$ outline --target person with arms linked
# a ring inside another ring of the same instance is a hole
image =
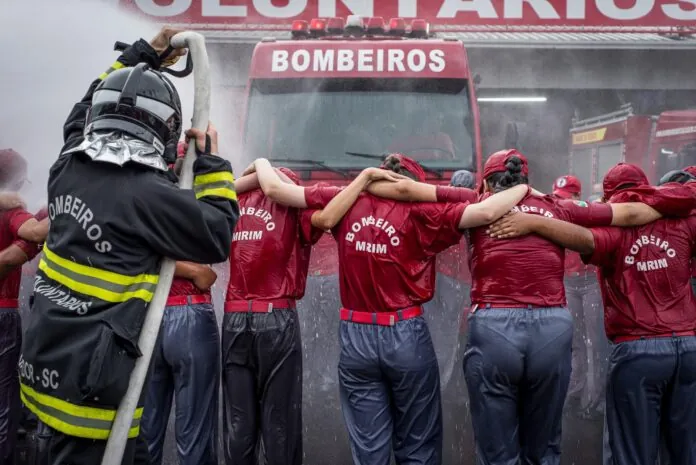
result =
[[[655,464],[658,458],[662,427],[670,462],[676,464],[692,464],[696,459],[696,302],[690,284],[691,258],[696,251],[696,216],[690,215],[696,201],[687,187],[664,185],[672,191],[656,190],[648,185],[648,179],[639,167],[622,163],[609,170],[604,179],[604,196],[612,206],[641,198],[651,202],[656,195],[673,204],[666,208],[664,203],[655,208],[684,217],[663,217],[654,213],[655,221],[639,227],[627,228],[584,228],[551,218],[517,213],[504,218],[489,229],[493,238],[503,239],[534,234],[581,253],[584,261],[599,266],[605,309],[606,335],[613,343],[607,382],[607,421],[608,441],[613,463],[618,465]],[[670,198],[672,192],[680,195]]]
[[[460,242],[463,229],[490,223],[510,210],[528,191],[528,186],[518,186],[478,204],[456,203],[410,203],[390,200],[363,193],[331,231],[338,244],[342,308],[340,312],[341,324],[339,332],[341,351],[338,370],[344,419],[349,434],[354,464],[359,465],[387,465],[393,452],[397,464],[438,465],[442,463],[442,418],[439,370],[433,344],[423,313],[423,304],[433,298],[435,280],[435,255]],[[263,191],[275,201],[296,207],[325,208],[342,192],[338,187],[316,185],[306,188],[281,183],[267,160],[256,160],[255,165]],[[383,168],[423,182],[426,174],[417,162],[400,154],[390,154],[382,164]]]
[[[260,188],[257,175],[252,173],[241,177],[237,183],[242,215],[234,233],[230,261],[230,279],[227,290],[223,328],[223,387],[225,460],[228,465],[256,465],[261,454],[266,465],[301,465],[303,460],[302,389],[302,348],[297,303],[304,295],[312,245],[339,221],[356,200],[366,185],[378,179],[396,180],[393,172],[368,167],[323,210],[290,208],[271,200]],[[292,186],[299,186],[300,176],[286,168],[278,168],[276,174]]]
[[[468,340],[464,356],[464,372],[469,394],[478,463],[482,465],[501,465],[519,461],[537,463],[560,464],[560,452],[562,411],[567,391],[571,368],[572,317],[565,307],[563,250],[545,239],[533,236],[514,241],[494,241],[485,232],[484,227],[470,229],[472,289],[471,298],[473,306],[469,315]],[[652,208],[636,203],[615,206],[556,199],[550,196],[532,194],[531,190],[514,208],[539,215],[562,218],[588,225],[631,224],[650,221]],[[493,153],[484,164],[483,181],[478,189],[483,200],[495,193],[502,193],[528,184],[529,169],[526,157],[513,148]],[[398,195],[407,200],[459,202],[472,199],[472,190],[445,186],[416,185],[409,187],[386,185],[380,195]]]
[[[175,433],[180,465],[217,465],[219,384],[220,376],[219,364],[220,352],[219,332],[212,302],[210,290],[218,277],[210,266],[180,260],[176,265],[174,278],[168,297],[147,383],[142,424],[142,435],[147,443],[150,456],[150,465],[158,465],[162,463],[165,438],[173,400],[176,406]],[[183,141],[177,145],[177,161],[169,167],[179,177],[184,155],[188,148],[188,143]],[[212,152],[217,153],[217,147],[212,147]]]

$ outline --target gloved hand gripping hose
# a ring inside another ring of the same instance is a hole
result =
[[[175,260],[164,259],[161,266],[158,284],[148,310],[140,335],[138,344],[142,354],[136,361],[126,393],[120,404],[114,421],[101,465],[121,465],[129,432],[150,364],[175,270]],[[194,108],[192,122],[192,127],[206,132],[209,120],[211,89],[209,63],[204,36],[194,32],[182,32],[171,38],[171,45],[175,48],[189,48],[189,62],[193,61],[194,87]],[[180,189],[191,189],[193,182],[193,164],[196,158],[196,143],[190,143],[183,164],[179,181]]]

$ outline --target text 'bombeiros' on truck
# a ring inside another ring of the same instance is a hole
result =
[[[387,25],[382,17],[349,17],[292,22],[290,40],[264,39],[254,48],[249,76],[243,134],[245,153],[250,157],[263,157],[299,172],[304,180],[327,180],[337,184],[348,182],[362,168],[378,165],[384,154],[398,152],[417,159],[425,168],[430,182],[446,183],[454,170],[465,169],[480,172],[481,158],[478,112],[466,51],[459,40],[433,37],[425,20],[415,19],[408,24],[403,18],[392,18]]]

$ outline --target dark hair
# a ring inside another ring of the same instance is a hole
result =
[[[450,186],[457,187],[461,187],[470,189],[474,189],[476,184],[476,179],[474,174],[466,170],[457,170],[452,176],[450,182]]]
[[[635,183],[625,183],[618,186],[614,189],[614,193],[618,192],[622,190],[633,188],[639,186]]]
[[[383,169],[392,171],[398,174],[406,176],[416,181],[418,180],[416,175],[407,170],[401,165],[400,161],[397,157],[393,156],[389,156],[383,164]]]
[[[489,185],[492,191],[497,193],[503,191],[520,184],[528,184],[528,180],[527,176],[522,175],[523,162],[519,157],[511,156],[506,163],[506,171],[495,173],[486,178],[486,181]]]

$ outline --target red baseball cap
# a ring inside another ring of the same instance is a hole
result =
[[[683,169],[683,171],[684,171],[692,175],[692,176],[696,176],[696,165],[692,166],[690,166]]]
[[[426,179],[425,172],[419,163],[412,159],[396,152],[387,156],[384,161],[380,166],[380,168],[384,168],[386,165],[386,161],[390,158],[397,158],[404,169],[414,175],[418,181],[422,182]]]
[[[628,185],[638,186],[649,185],[648,178],[642,169],[636,165],[624,163],[619,163],[610,169],[606,174],[603,180],[604,199],[609,200],[614,195],[621,186]]]
[[[280,171],[288,177],[292,181],[297,185],[301,184],[300,183],[300,179],[298,175],[293,171],[288,168],[284,167],[279,167],[278,170]]]
[[[514,156],[518,157],[522,162],[522,175],[528,176],[528,163],[526,157],[515,149],[509,149],[507,150],[499,151],[492,154],[486,161],[483,172],[483,177],[484,179],[495,173],[501,172],[505,172],[507,169],[506,165],[509,159]]]
[[[480,192],[484,192],[485,179],[496,173],[505,172],[507,169],[506,165],[510,158],[514,156],[520,159],[522,163],[521,174],[524,176],[528,176],[528,162],[525,156],[515,149],[508,149],[506,150],[498,151],[489,156],[484,166],[482,179],[480,189],[479,187]]]
[[[581,191],[581,184],[580,180],[576,177],[571,175],[565,175],[558,178],[554,183],[553,190],[553,194],[559,198],[568,199],[572,198],[575,195],[580,195]]]

